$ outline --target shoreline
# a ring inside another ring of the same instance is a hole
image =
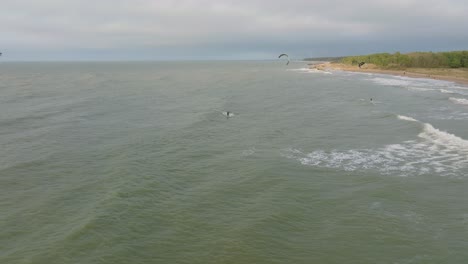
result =
[[[404,70],[390,70],[377,68],[373,65],[368,65],[367,67],[359,68],[356,66],[354,66],[338,63],[325,62],[327,63],[312,64],[308,64],[310,69],[324,70],[337,70],[353,72],[372,73],[384,74],[388,75],[399,76],[414,78],[421,78],[437,80],[449,81],[468,86],[468,70],[466,73],[466,77],[462,76],[458,76],[442,75],[438,72],[434,74],[430,71],[444,71],[448,73],[452,73],[458,69],[423,69],[423,71],[427,71],[427,73],[416,72],[411,68]]]

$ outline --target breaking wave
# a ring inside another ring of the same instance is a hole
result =
[[[404,116],[402,115],[398,115],[397,118],[401,120],[416,122],[420,122],[419,121],[411,117]]]
[[[462,94],[462,95],[466,94],[467,87],[460,86],[455,83],[450,81],[429,79],[430,78],[415,78],[399,76],[394,76],[388,77],[380,76],[378,77],[367,79],[375,83],[380,85],[400,87],[405,88],[412,91],[417,91],[421,92],[428,91],[438,91],[442,93]]]
[[[449,94],[456,93],[456,92],[444,89],[440,89],[440,92],[443,93],[448,93]]]
[[[328,71],[315,69],[307,68],[299,68],[297,69],[287,69],[287,71],[292,71],[308,73],[312,73],[327,74],[331,74],[333,73]]]
[[[463,98],[457,98],[451,97],[448,99],[456,104],[467,105],[468,105],[468,100]]]
[[[376,149],[334,150],[330,151],[318,150],[309,153],[305,153],[297,149],[288,149],[283,152],[283,156],[297,160],[304,165],[351,171],[366,170],[373,170],[385,175],[391,175],[408,176],[415,175],[434,174],[444,176],[463,176],[462,170],[468,168],[468,141],[457,136],[433,127],[431,124],[420,122],[412,117],[402,116],[398,115],[398,119],[406,121],[415,122],[421,124],[421,131],[418,135],[418,139],[406,141],[399,144],[392,144]]]

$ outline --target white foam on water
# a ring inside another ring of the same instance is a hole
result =
[[[421,125],[422,130],[418,135],[418,139],[406,141],[399,144],[390,144],[377,149],[368,149],[334,150],[329,151],[321,150],[316,150],[309,153],[305,153],[297,149],[286,149],[282,155],[288,158],[298,160],[302,165],[312,166],[349,171],[370,170],[386,175],[410,176],[415,175],[433,174],[443,176],[453,176],[460,177],[465,175],[462,171],[468,169],[468,141],[457,136],[440,130],[427,123],[422,123],[411,117],[403,116],[398,116],[399,119],[412,122],[417,122]]]
[[[443,146],[443,147],[452,149],[454,150],[466,152],[468,155],[468,141],[457,136],[440,130],[435,128],[430,124],[424,122],[424,127],[423,131],[418,136],[427,140],[435,145]]]
[[[328,71],[315,69],[307,68],[299,68],[297,69],[287,69],[287,71],[294,71],[299,72],[310,73],[327,74],[331,74],[333,73]]]
[[[342,76],[372,76],[376,75],[374,73],[360,72],[355,72],[347,71],[336,69],[334,69],[333,72],[341,74],[339,75]]]
[[[456,92],[443,89],[440,89],[440,92],[443,93],[447,93],[451,94],[452,93],[456,93]]]
[[[435,91],[436,89],[429,88],[413,87],[407,87],[408,90],[417,91]]]
[[[468,105],[468,100],[463,98],[457,98],[451,97],[448,99],[456,104],[467,105]]]
[[[377,84],[391,86],[401,86],[403,87],[408,86],[412,83],[411,80],[405,80],[392,78],[376,77],[374,78],[368,80],[370,80]]]
[[[444,89],[440,89],[440,91],[441,93],[457,95],[468,95],[468,91],[464,90],[457,89],[451,90]]]
[[[468,90],[468,87],[464,86],[455,85],[454,83],[454,85],[450,85],[449,88],[463,90]]]
[[[381,85],[390,86],[402,87],[412,91],[417,91],[422,92],[429,91],[433,91],[437,90],[443,93],[458,93],[462,94],[462,92],[456,90],[464,90],[468,89],[468,87],[464,87],[450,81],[430,79],[428,78],[415,78],[400,76],[391,76],[387,77],[379,76],[367,80],[372,81],[377,84]]]
[[[326,74],[331,74],[333,73],[328,71],[315,69],[311,69],[307,72],[311,73]]]
[[[391,77],[387,78],[383,77],[377,77],[370,79],[368,79],[379,85],[390,86],[401,87],[407,89],[411,91],[422,92],[439,90],[434,87],[438,87],[430,80],[420,79],[400,77],[401,78],[396,77]]]
[[[286,71],[296,71],[303,72],[307,72],[311,70],[310,68],[299,68],[295,69],[286,69]]]
[[[243,156],[250,156],[256,153],[257,149],[256,151],[256,148],[251,148],[249,149],[243,150],[241,154]]]
[[[401,115],[397,115],[397,118],[401,120],[416,122],[420,122],[419,121],[411,117],[409,117]]]
[[[459,111],[454,111],[447,113],[443,113],[435,114],[428,116],[428,117],[432,119],[445,120],[468,120],[468,113]]]

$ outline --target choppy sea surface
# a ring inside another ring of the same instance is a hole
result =
[[[446,81],[343,72],[326,72],[307,69],[306,63],[258,62],[239,61],[235,62],[111,62],[0,63],[0,263],[345,263],[468,263],[468,87]],[[232,117],[226,119],[225,111],[233,113]]]

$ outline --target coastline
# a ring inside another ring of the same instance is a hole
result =
[[[398,76],[404,76],[414,78],[421,78],[439,80],[450,81],[467,86],[468,86],[468,71],[464,70],[454,69],[435,69],[431,68],[425,69],[415,69],[411,68],[404,70],[395,70],[381,69],[371,64],[361,68],[358,68],[358,66],[342,64],[343,63],[324,62],[326,63],[313,64],[309,64],[309,68],[313,69],[322,70],[337,70],[353,72],[372,73],[384,74]]]

